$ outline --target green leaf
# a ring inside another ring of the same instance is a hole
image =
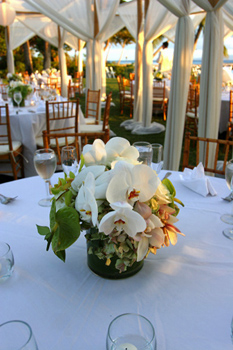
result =
[[[65,262],[66,256],[65,250],[61,250],[63,251],[59,251],[55,253],[58,258],[59,258],[64,262]]]
[[[71,203],[72,197],[72,192],[71,191],[67,191],[65,194],[65,203],[68,207]]]
[[[162,182],[167,188],[169,191],[172,197],[174,197],[176,195],[176,191],[173,185],[169,179],[164,179]]]
[[[184,207],[183,201],[182,203],[179,199],[175,198],[174,197],[174,201],[178,203],[182,206]]]
[[[45,226],[43,226],[35,225],[37,226],[37,230],[40,235],[44,235],[45,236],[49,234],[50,234],[50,230],[49,227]]]
[[[80,234],[80,231],[79,216],[77,212],[74,208],[70,207],[65,207],[61,209],[56,213],[56,229],[54,233],[54,235],[52,239],[52,245],[53,251],[54,251],[56,255],[58,251],[61,251],[66,249],[74,243],[78,238]]]
[[[53,199],[50,212],[50,227],[51,231],[52,231],[56,223],[56,203],[55,199]]]
[[[80,173],[85,163],[83,154],[81,154],[80,158],[81,162],[80,163],[79,171]]]

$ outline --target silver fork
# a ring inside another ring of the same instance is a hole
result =
[[[1,194],[0,195],[0,202],[3,204],[7,204],[16,199],[17,197],[18,196],[14,197],[7,197]]]

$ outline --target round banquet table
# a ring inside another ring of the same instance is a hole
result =
[[[109,280],[96,276],[88,269],[85,239],[83,235],[67,251],[66,264],[58,259],[52,251],[46,252],[46,241],[37,233],[36,224],[49,225],[49,208],[41,207],[36,203],[45,195],[44,181],[37,176],[6,183],[0,185],[0,193],[9,196],[18,196],[15,201],[7,205],[0,204],[0,240],[9,243],[13,251],[15,259],[15,270],[11,278],[0,284],[1,305],[0,310],[0,323],[15,319],[26,321],[31,325],[38,343],[39,350],[104,350],[108,325],[117,315],[128,312],[142,314],[150,320],[155,328],[158,350],[207,350],[232,349],[230,333],[230,325],[233,313],[233,242],[222,235],[222,231],[227,225],[220,220],[221,214],[230,212],[232,204],[221,199],[229,193],[224,179],[211,177],[211,182],[217,192],[217,196],[204,197],[183,186],[180,180],[178,172],[173,172],[170,178],[176,189],[177,196],[186,206],[180,210],[177,226],[186,236],[179,236],[177,245],[163,248],[157,251],[157,255],[150,254],[145,261],[143,269],[135,276],[122,280]],[[53,185],[62,174],[57,173],[52,178]],[[165,171],[161,171],[160,178],[164,175]]]

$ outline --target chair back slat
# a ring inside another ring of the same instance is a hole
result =
[[[206,172],[222,175],[225,175],[225,169],[227,161],[232,157],[230,153],[230,146],[232,150],[233,145],[233,141],[217,139],[197,137],[198,136],[191,136],[191,133],[186,133],[185,137],[184,148],[182,169],[187,168],[193,169],[195,167],[200,163],[200,148],[204,149],[205,153],[204,163],[203,165]],[[191,159],[192,157],[190,153],[190,146],[192,142],[192,149],[196,151],[196,161],[194,164]],[[223,162],[221,168],[219,166],[219,161]],[[222,153],[221,160],[220,155],[221,151]]]
[[[85,114],[85,118],[91,117],[93,118],[94,116],[97,125],[99,122],[99,114],[100,100],[100,96],[101,90],[92,90],[88,89],[87,93],[86,108]]]

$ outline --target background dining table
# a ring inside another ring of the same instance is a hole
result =
[[[127,279],[117,280],[104,279],[92,273],[87,266],[87,255],[84,234],[67,250],[67,256],[65,264],[55,256],[52,251],[46,251],[46,242],[37,232],[36,224],[45,226],[49,224],[49,208],[39,207],[38,202],[45,194],[44,180],[37,176],[6,183],[0,185],[0,193],[9,196],[18,196],[16,200],[6,205],[0,205],[0,240],[8,243],[12,248],[15,259],[15,271],[9,279],[0,285],[1,304],[0,309],[0,323],[16,319],[25,321],[30,324],[37,340],[39,350],[62,350],[67,349],[104,350],[108,325],[118,315],[124,313],[138,313],[148,318],[154,326],[156,334],[158,350],[232,350],[230,326],[233,314],[233,242],[225,237],[222,232],[227,225],[220,220],[221,214],[230,212],[233,204],[221,199],[230,193],[224,179],[213,177],[209,178],[217,192],[216,196],[202,196],[185,187],[180,181],[180,173],[173,171],[170,178],[176,189],[176,195],[186,206],[180,210],[177,226],[186,236],[179,236],[176,246],[162,247],[155,255],[149,254],[141,271],[134,276]],[[52,179],[52,185],[57,182],[58,177],[63,177],[63,173],[55,173]],[[165,173],[164,170],[159,174],[161,179]]]
[[[37,148],[36,143],[36,138],[42,136],[42,131],[46,129],[46,117],[45,102],[41,101],[35,106],[20,107],[20,111],[21,112],[17,113],[17,107],[9,107],[10,120],[11,128],[12,140],[16,140],[21,141],[23,145],[24,167],[25,173],[25,177],[33,176],[37,174],[34,167],[33,158],[35,152]],[[84,117],[80,105],[79,108],[79,117],[82,123],[86,122]],[[66,122],[70,124],[71,119]]]

